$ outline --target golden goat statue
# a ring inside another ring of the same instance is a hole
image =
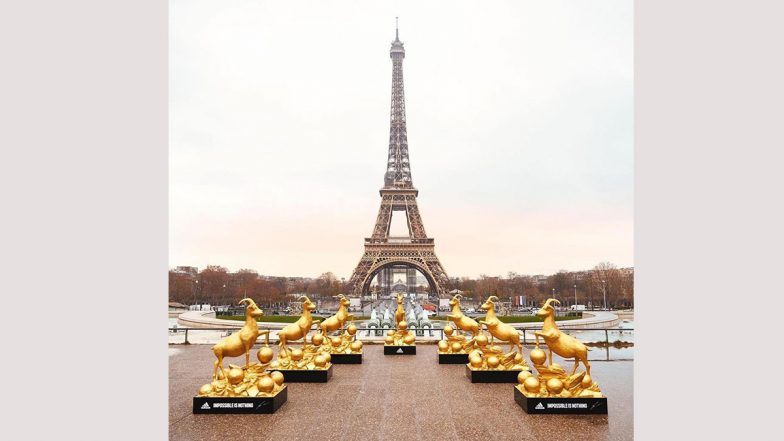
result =
[[[463,297],[459,294],[457,294],[450,299],[449,304],[452,308],[451,314],[447,314],[447,318],[455,323],[455,326],[459,329],[463,331],[471,332],[472,337],[476,337],[481,328],[478,322],[463,314],[460,307],[460,298]]]
[[[269,334],[269,330],[259,331],[258,327],[257,318],[263,315],[263,311],[257,306],[253,300],[249,298],[241,299],[238,304],[247,303],[245,318],[245,323],[240,330],[222,339],[212,347],[214,353],[217,358],[214,365],[213,380],[217,379],[218,368],[225,375],[222,362],[224,357],[236,357],[245,354],[246,359],[245,368],[249,367],[249,355],[250,351],[260,334]]]
[[[403,306],[404,298],[402,294],[397,294],[397,308],[395,312],[395,323],[396,325],[405,319],[405,314]]]
[[[354,315],[348,314],[347,309],[351,301],[342,294],[337,294],[340,301],[339,309],[336,314],[324,320],[320,325],[323,336],[326,342],[328,336],[328,332],[332,332],[343,328],[346,321],[350,319],[354,320]]]
[[[484,324],[492,337],[504,341],[508,341],[510,344],[510,350],[516,347],[519,352],[522,353],[522,347],[520,343],[520,335],[518,331],[511,326],[500,321],[497,317],[494,310],[494,302],[500,300],[495,296],[491,296],[480,306],[483,310],[487,311],[485,319],[479,321],[480,324]],[[492,344],[492,338],[490,343]]]
[[[588,362],[588,348],[582,343],[575,338],[561,332],[555,323],[555,312],[550,303],[561,304],[558,300],[551,298],[546,300],[541,309],[537,312],[536,316],[544,318],[544,322],[541,331],[535,331],[537,349],[539,344],[539,336],[543,338],[548,347],[549,362],[552,366],[552,353],[554,352],[564,358],[574,358],[575,362],[573,370],[571,375],[574,375],[581,360],[585,367],[588,375],[590,376],[590,365]]]
[[[314,321],[310,312],[316,308],[315,304],[306,296],[301,296],[299,300],[304,299],[302,306],[302,315],[297,321],[286,326],[278,332],[280,350],[285,351],[287,355],[290,351],[286,346],[287,342],[303,339],[303,349],[306,345],[306,337],[311,328],[314,323],[319,324],[319,320]]]

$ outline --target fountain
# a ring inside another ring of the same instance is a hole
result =
[[[406,317],[409,329],[417,336],[424,336],[426,331],[431,338],[433,335],[433,323],[431,323],[425,309],[412,301]]]
[[[413,300],[409,298],[405,298],[404,317],[407,323],[409,332],[417,336],[433,336],[434,323],[430,321],[425,310]],[[391,300],[388,300],[379,305],[379,309],[384,308],[381,318],[376,308],[373,308],[370,315],[370,319],[360,323],[361,327],[368,328],[365,332],[364,336],[381,336],[386,335],[387,331],[398,329],[390,309],[391,304]],[[401,293],[395,293],[395,295],[404,295]]]

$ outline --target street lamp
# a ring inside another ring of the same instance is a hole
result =
[[[606,280],[602,280],[603,286],[604,307],[604,310],[607,310],[606,290]]]
[[[577,286],[575,282],[574,287],[574,297],[575,295],[574,305],[578,305],[577,304],[577,292],[576,290]],[[575,307],[576,310],[576,306]]]
[[[196,294],[198,290],[198,280],[195,280],[194,291],[194,305],[197,304]]]

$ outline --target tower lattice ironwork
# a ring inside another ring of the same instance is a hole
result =
[[[448,278],[434,251],[434,239],[427,236],[417,204],[418,191],[412,184],[407,138],[402,64],[405,56],[405,51],[396,26],[396,39],[391,43],[390,56],[393,63],[389,145],[387,167],[384,179],[384,186],[380,190],[381,204],[371,237],[365,239],[364,253],[350,280],[354,294],[363,295],[367,293],[371,282],[377,273],[386,268],[399,267],[415,268],[423,274],[429,283],[432,294],[443,294],[447,288]],[[390,237],[390,226],[393,212],[405,212],[408,229],[408,237]]]

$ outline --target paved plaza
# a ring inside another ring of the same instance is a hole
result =
[[[527,415],[513,400],[513,384],[473,384],[464,376],[465,365],[438,365],[435,345],[419,345],[415,356],[384,356],[382,345],[365,345],[362,365],[333,365],[333,377],[326,384],[288,383],[288,401],[273,415],[192,415],[192,399],[199,387],[210,380],[214,358],[209,345],[169,345],[169,427],[171,440],[219,440],[238,439],[303,440],[404,440],[408,441],[479,440],[628,440],[633,438],[633,361],[592,362],[592,375],[608,397],[609,415]],[[242,364],[243,359],[227,359],[226,363]],[[569,362],[555,359],[564,366],[572,366]]]

